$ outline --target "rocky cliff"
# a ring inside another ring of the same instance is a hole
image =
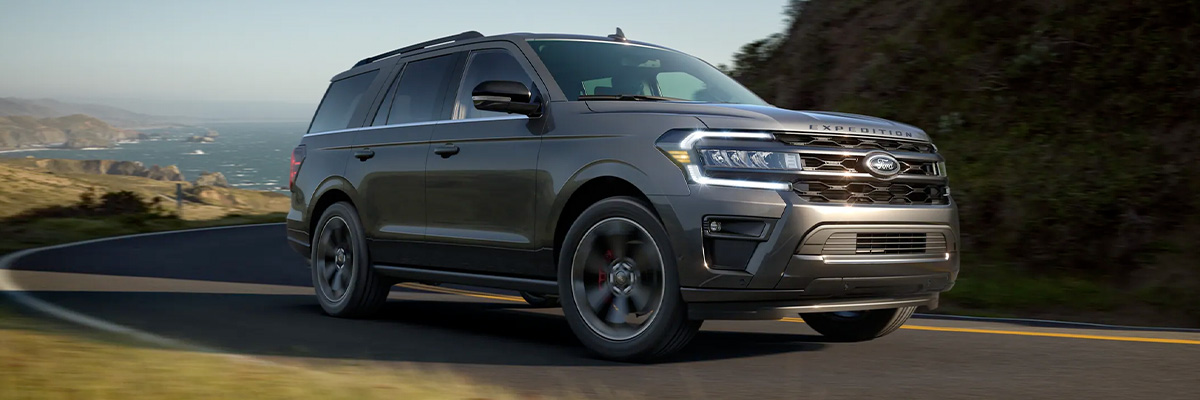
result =
[[[229,187],[226,177],[221,172],[201,172],[193,184],[197,186],[206,186]]]
[[[14,116],[0,117],[0,150],[41,147],[92,148],[97,147],[110,147],[117,141],[138,139],[138,132],[115,128],[101,120],[85,115],[77,114],[62,117],[38,118],[27,116]]]
[[[212,143],[216,141],[216,137],[208,136],[193,135],[183,140],[187,142],[198,143]]]
[[[156,165],[147,168],[142,163],[134,161],[92,160],[41,159],[20,159],[9,161],[13,164],[28,166],[55,173],[78,173],[143,177],[163,181],[186,181],[180,170],[174,165],[163,167]]]

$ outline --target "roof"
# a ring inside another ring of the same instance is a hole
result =
[[[425,52],[452,46],[468,45],[474,43],[502,40],[516,42],[533,39],[556,39],[602,41],[616,41],[671,50],[665,47],[653,44],[625,39],[618,28],[619,35],[600,36],[569,34],[519,32],[485,36],[476,31],[469,31],[414,44],[362,59],[348,70],[335,76],[334,80],[347,75],[353,75],[348,73],[359,68],[398,56],[419,54]]]

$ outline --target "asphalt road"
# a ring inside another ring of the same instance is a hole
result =
[[[283,239],[282,224],[166,234],[81,245],[33,254],[13,263],[10,278],[34,297],[78,313],[188,343],[247,355],[292,360],[314,368],[339,362],[374,363],[387,367],[452,371],[478,381],[550,398],[569,393],[603,397],[700,398],[1200,398],[1200,334],[1052,327],[1021,324],[913,319],[904,330],[868,343],[830,343],[798,321],[709,321],[693,343],[675,358],[651,365],[613,363],[591,358],[576,341],[558,311],[529,309],[506,292],[476,292],[442,288],[398,288],[378,319],[365,320],[336,319],[323,315],[312,297],[306,261],[291,251]]]

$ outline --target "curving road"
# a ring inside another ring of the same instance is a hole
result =
[[[1091,329],[918,318],[892,336],[868,343],[828,343],[798,321],[710,322],[681,356],[653,365],[620,364],[589,358],[556,310],[532,310],[508,293],[410,285],[399,286],[377,320],[344,320],[324,316],[312,297],[305,260],[287,248],[280,224],[146,236],[85,244],[31,254],[13,262],[7,278],[35,298],[78,313],[194,345],[254,356],[281,357],[318,368],[331,362],[372,362],[388,367],[450,370],[475,380],[553,398],[564,392],[619,399],[631,395],[658,398],[726,399],[739,398],[1198,398],[1200,389],[1200,333]]]

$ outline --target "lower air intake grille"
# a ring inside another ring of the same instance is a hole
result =
[[[946,252],[946,240],[944,235],[940,233],[859,233],[839,232],[831,235],[825,244],[822,253],[828,255],[859,255],[882,254],[938,254]]]

